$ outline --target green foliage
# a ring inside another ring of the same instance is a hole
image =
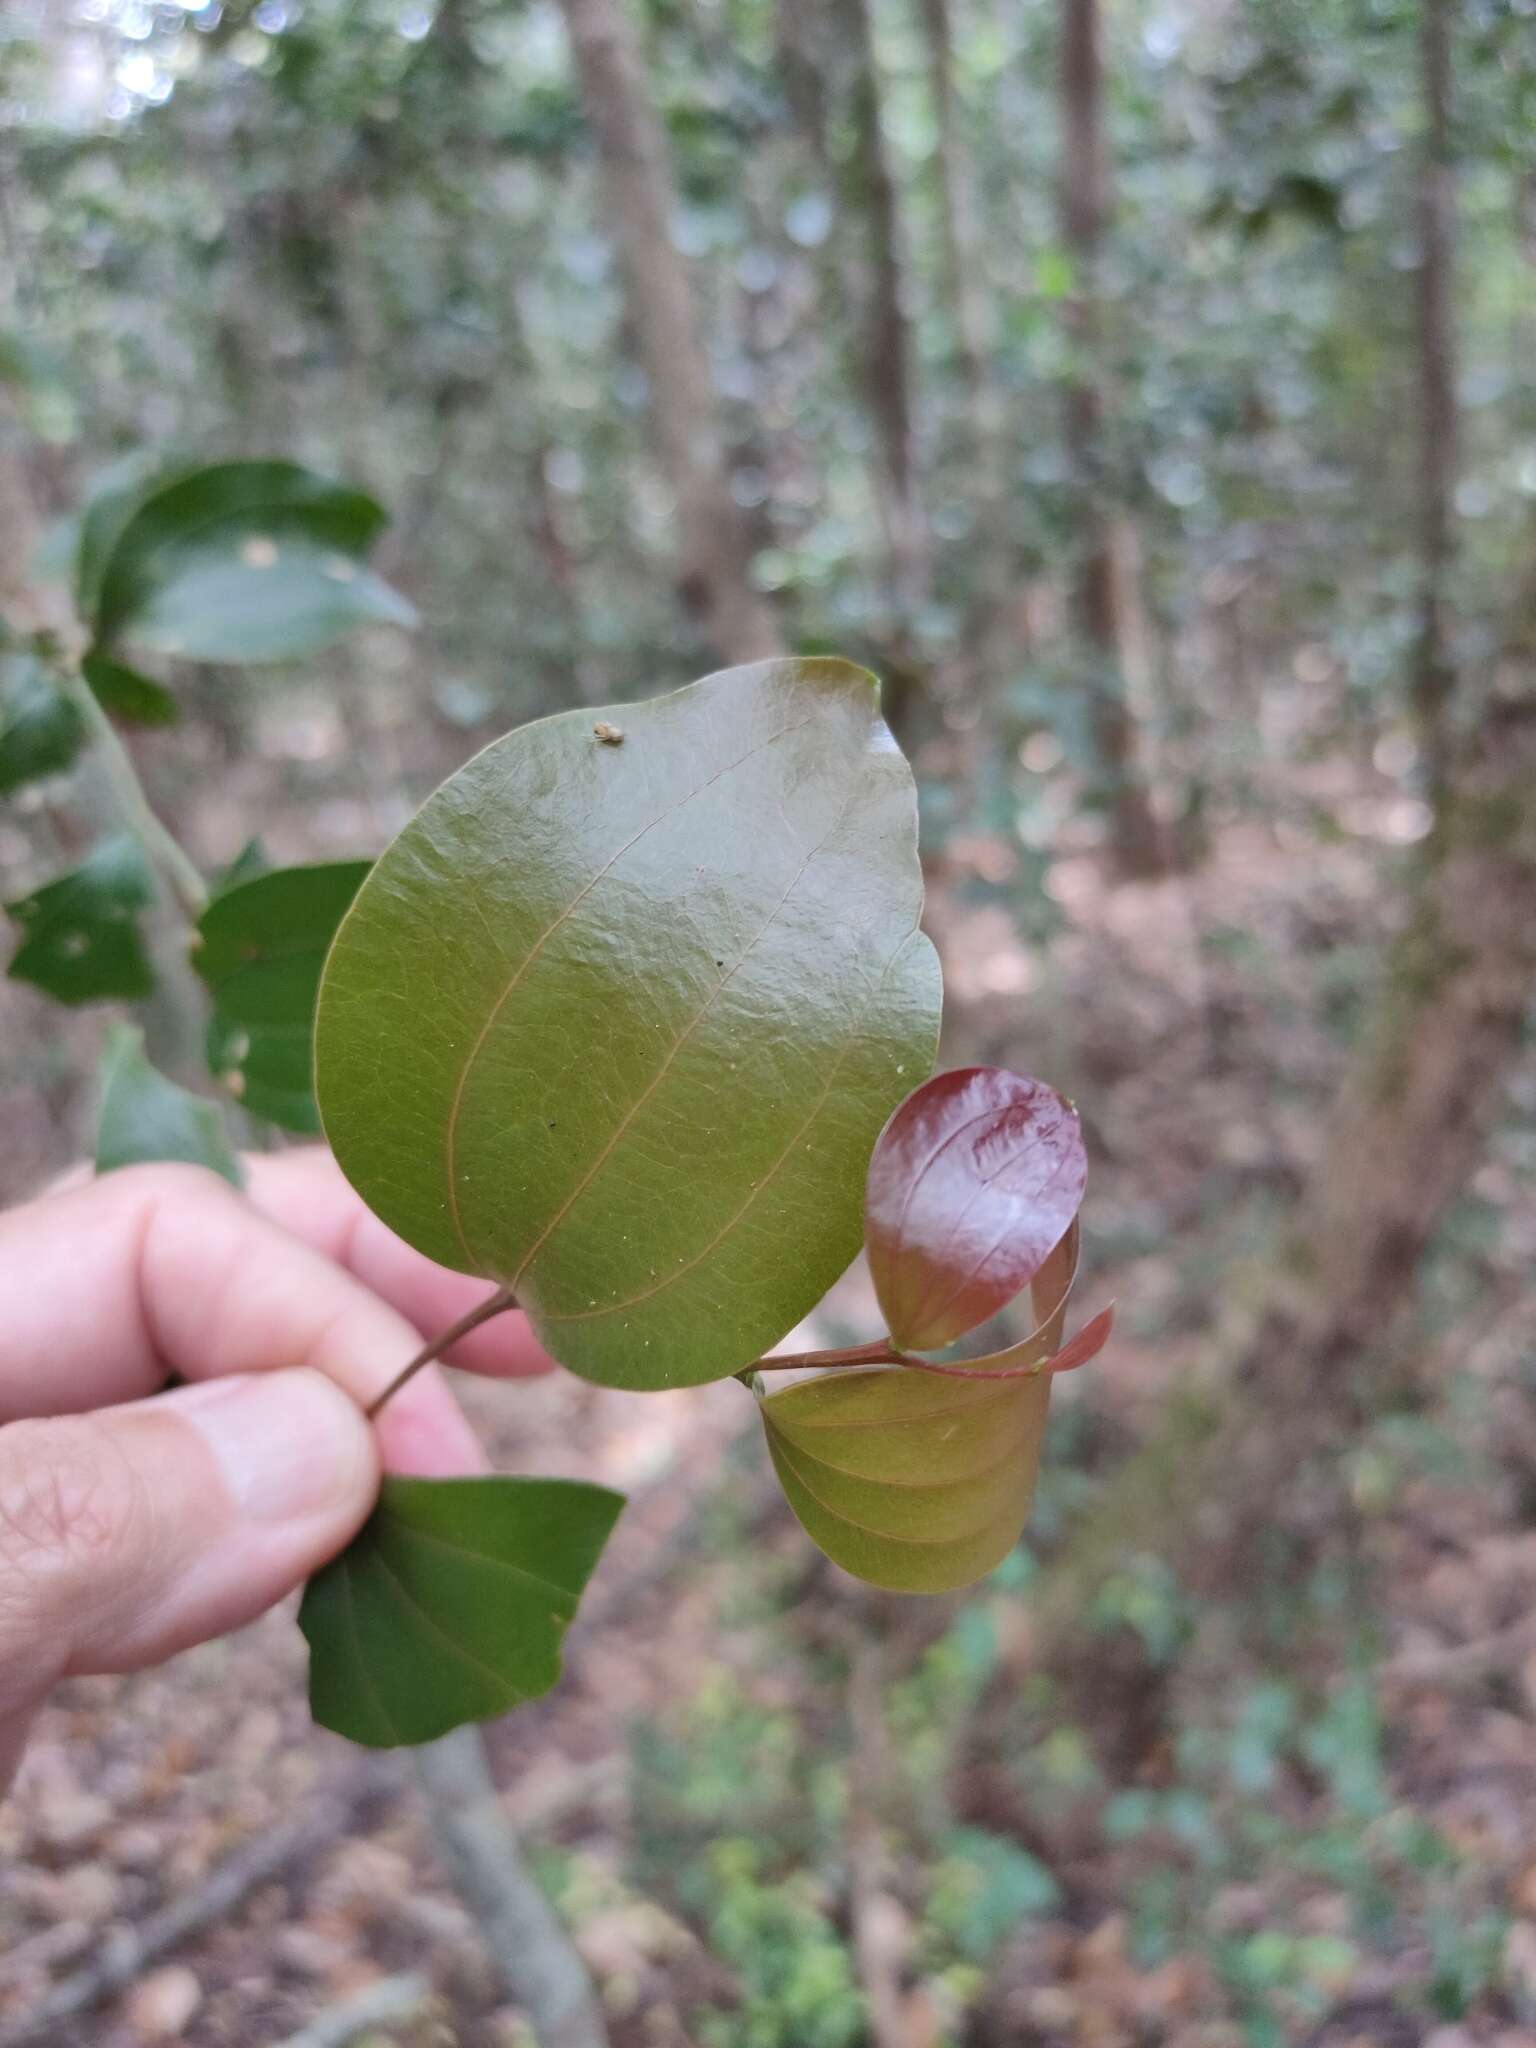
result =
[[[309,1582],[299,1620],[311,1648],[311,1708],[320,1723],[372,1748],[427,1741],[466,1721],[488,1718],[547,1691],[558,1679],[560,1642],[624,1501],[608,1489],[580,1482],[493,1477],[451,1480],[385,1478],[373,1516],[347,1550]]]
[[[880,1125],[931,1064],[940,1003],[936,956],[915,925],[921,897],[911,774],[880,723],[873,678],[844,662],[810,660],[728,670],[669,696],[599,716],[573,712],[518,730],[476,757],[437,793],[380,859],[339,932],[322,984],[316,1043],[318,1092],[326,1134],[351,1181],[393,1229],[435,1260],[510,1284],[551,1354],[584,1377],[634,1388],[680,1387],[726,1376],[749,1364],[812,1308],[857,1250],[864,1171]]]
[[[96,500],[82,527],[76,581],[81,610],[102,651],[124,642],[188,659],[249,664],[290,660],[316,652],[362,623],[414,624],[414,609],[365,567],[365,556],[385,522],[382,509],[364,493],[327,481],[290,462],[233,462],[186,470]]]
[[[102,1094],[95,1148],[97,1173],[153,1161],[178,1161],[204,1166],[239,1187],[243,1177],[217,1105],[190,1093],[157,1071],[145,1057],[143,1035],[135,1026],[114,1025],[102,1063]]]
[[[1050,1872],[1032,1855],[1004,1837],[975,1827],[955,1830],[934,1869],[927,1902],[928,1921],[937,1936],[961,1958],[982,1966],[990,1962],[1005,1942],[1016,1936],[1022,1921],[1050,1914],[1061,1901],[1060,1889]]]
[[[707,1853],[706,1874],[714,1895],[707,1922],[714,1950],[739,1974],[742,1995],[738,2009],[727,2017],[705,2017],[700,2024],[700,2048],[856,2048],[866,2037],[866,2005],[849,1952],[836,1933],[815,1880],[802,1872],[769,1882],[760,1845],[738,1835],[719,1842]]]
[[[35,652],[0,647],[0,796],[8,795],[32,781],[65,771],[73,762],[84,736],[80,711],[59,687],[49,663]]]
[[[21,932],[21,941],[6,971],[10,978],[32,984],[62,1003],[75,1004],[107,998],[138,999],[149,995],[154,985],[153,970],[138,920],[151,898],[150,878],[137,845],[127,837],[113,837],[100,844],[79,867],[4,907]]]
[[[319,980],[325,957],[338,925],[368,871],[368,862],[340,862],[265,873],[221,889],[199,920],[192,962],[213,998],[207,1045],[209,1067],[251,1113],[306,1135],[320,1129],[313,1093],[313,1028]]]
[[[175,723],[180,714],[174,695],[162,685],[97,650],[93,650],[82,659],[81,673],[102,707],[132,725],[162,727]]]

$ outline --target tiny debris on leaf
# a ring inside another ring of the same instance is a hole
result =
[[[603,744],[610,746],[618,746],[622,744],[625,736],[623,729],[607,721],[599,720],[594,724],[593,731],[594,737]]]

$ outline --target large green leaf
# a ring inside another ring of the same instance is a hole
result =
[[[308,1583],[298,1619],[311,1649],[311,1711],[321,1724],[370,1747],[426,1742],[467,1721],[486,1719],[549,1690],[560,1676],[560,1642],[624,1501],[621,1495],[585,1482],[496,1477],[441,1480],[389,1477],[383,1483],[377,1508],[352,1545]]]
[[[207,1045],[210,1067],[253,1113],[295,1131],[312,1134],[320,1129],[313,1093],[313,1034],[316,999],[322,966],[339,922],[368,871],[369,863],[355,861],[294,868],[262,874],[219,893],[200,919],[193,963],[214,998]]]
[[[23,935],[7,970],[8,978],[31,983],[61,1002],[73,1004],[104,998],[136,999],[151,993],[154,973],[137,918],[152,896],[148,872],[133,840],[116,836],[100,844],[81,866],[5,908]]]
[[[19,650],[0,653],[0,795],[8,794],[32,781],[65,770],[73,761],[83,739],[83,723],[77,707],[60,689],[46,663],[30,651]]]
[[[931,1593],[965,1586],[997,1564],[1019,1539],[1032,1498],[1051,1385],[1049,1374],[987,1383],[891,1367],[837,1371],[772,1394],[760,1404],[772,1460],[791,1506],[807,1533],[833,1561],[860,1578],[893,1591]]]
[[[734,668],[650,703],[541,720],[486,749],[432,798],[376,865],[339,932],[321,984],[316,1083],[326,1133],[354,1186],[392,1227],[435,1260],[512,1285],[553,1355],[592,1380],[637,1388],[694,1385],[747,1365],[813,1307],[858,1249],[864,1168],[889,1110],[932,1066],[940,1000],[938,961],[916,925],[921,902],[912,775],[879,717],[874,679],[842,660],[802,660]]]
[[[102,1066],[102,1096],[95,1155],[98,1173],[152,1161],[179,1161],[206,1166],[239,1187],[242,1173],[217,1104],[190,1093],[157,1071],[145,1057],[142,1031],[120,1023],[111,1033]]]
[[[416,616],[407,601],[365,567],[365,555],[384,524],[384,513],[367,494],[336,484],[289,462],[227,462],[173,475],[127,501],[113,498],[94,511],[82,534],[80,578],[98,643],[107,648],[124,639],[158,652],[202,660],[250,663],[287,660],[314,652],[364,622],[412,625]]]

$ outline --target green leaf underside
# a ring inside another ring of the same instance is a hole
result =
[[[82,535],[79,580],[82,597],[103,648],[123,637],[152,650],[193,659],[250,663],[287,660],[314,652],[362,623],[414,624],[416,615],[407,601],[363,566],[363,557],[383,526],[383,513],[373,499],[286,462],[217,463],[104,498],[89,514]]]
[[[368,1747],[389,1747],[428,1741],[465,1722],[489,1718],[548,1691],[560,1676],[560,1643],[623,1503],[622,1496],[586,1482],[496,1477],[445,1480],[386,1477],[374,1513],[351,1545],[308,1583],[298,1619],[311,1650],[310,1697],[313,1716],[324,1725]]]
[[[812,1308],[859,1248],[863,1170],[886,1115],[932,1067],[941,994],[936,956],[916,927],[921,901],[912,775],[880,720],[872,677],[842,661],[810,659],[732,669],[653,702],[544,719],[491,746],[439,790],[380,860],[343,923],[323,977],[317,1031],[318,1094],[327,1137],[357,1190],[394,1229],[434,1260],[511,1284],[552,1355],[589,1379],[638,1389],[699,1384],[747,1365]],[[622,745],[603,745],[592,728],[604,720],[623,728]]]
[[[1001,1561],[1019,1540],[1032,1499],[1050,1391],[1049,1377],[1009,1381],[999,1387],[970,1382],[949,1384],[896,1367],[840,1372],[798,1384],[766,1399],[761,1408],[773,1464],[791,1506],[807,1533],[834,1562],[860,1579],[899,1593],[936,1593],[968,1585]]]
[[[150,900],[149,877],[134,842],[123,835],[101,843],[79,867],[5,908],[22,933],[21,942],[7,969],[8,977],[33,984],[58,1001],[71,1004],[106,998],[135,999],[150,994],[155,978],[136,917]]]
[[[102,1065],[102,1098],[95,1153],[96,1171],[103,1173],[134,1164],[161,1161],[179,1161],[207,1167],[238,1187],[243,1177],[216,1104],[193,1095],[158,1072],[145,1057],[141,1030],[120,1024],[111,1033]]]
[[[319,1119],[313,1096],[313,1025],[320,974],[336,928],[367,873],[370,863],[355,860],[268,872],[221,891],[200,918],[193,964],[214,998],[207,1044],[209,1066],[253,1113],[302,1134],[318,1133]]]
[[[46,664],[28,652],[13,652],[0,657],[0,795],[6,795],[32,781],[64,771],[72,762],[83,740],[83,724],[76,706],[60,691]]]

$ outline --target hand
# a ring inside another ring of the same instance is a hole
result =
[[[198,1167],[144,1166],[64,1187],[0,1217],[0,1791],[13,1773],[33,1708],[61,1676],[136,1670],[255,1618],[346,1544],[373,1506],[381,1468],[438,1476],[486,1470],[480,1445],[434,1367],[417,1374],[370,1427],[362,1412],[431,1333],[447,1327],[489,1292],[488,1284],[441,1270],[397,1240],[353,1195],[328,1153],[318,1148],[250,1158],[246,1196]],[[476,1329],[450,1356],[453,1363],[500,1376],[547,1367],[521,1316],[507,1315]],[[157,1393],[173,1375],[191,1384]]]

